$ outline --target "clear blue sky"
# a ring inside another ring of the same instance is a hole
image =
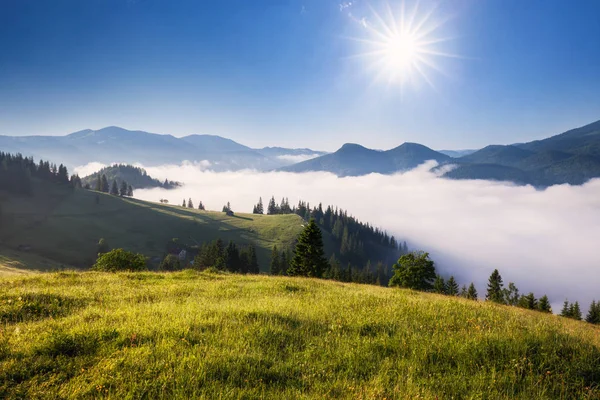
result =
[[[361,46],[348,37],[364,37],[366,28],[356,20],[374,23],[374,12],[385,10],[383,2],[371,0],[372,11],[364,1],[304,0],[36,0],[2,0],[0,4],[0,135],[61,135],[87,128],[96,129],[111,125],[181,136],[195,132],[225,136],[251,146],[279,145],[334,150],[346,142],[357,142],[371,148],[389,148],[410,140],[438,149],[476,148],[491,143],[511,143],[544,137],[600,119],[600,0],[455,0],[440,2],[430,21],[449,20],[435,32],[440,37],[453,37],[436,48],[463,58],[436,57],[436,63],[443,73],[427,69],[433,88],[424,81],[402,88],[377,81],[363,59],[353,58]],[[432,5],[423,0],[419,10],[431,10]],[[388,3],[396,10],[401,2],[392,0]],[[415,3],[406,1],[407,10]]]

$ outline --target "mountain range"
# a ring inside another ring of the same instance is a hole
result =
[[[338,151],[303,162],[281,168],[281,170],[293,172],[324,171],[331,172],[339,176],[357,176],[372,173],[387,174],[411,169],[427,160],[436,160],[440,166],[451,164],[457,166],[445,174],[446,177],[456,179],[479,179],[509,181],[519,184],[530,184],[540,188],[565,183],[579,185],[594,177],[600,177],[600,120],[593,123],[543,140],[509,145],[491,145],[477,151],[463,150],[452,153],[451,151],[438,152],[419,144],[407,143],[393,149],[385,151],[372,150],[355,144],[345,144]]]
[[[70,168],[92,162],[109,163],[117,162],[136,163],[151,166],[188,161],[209,161],[211,169],[218,171],[249,169],[263,171],[276,170],[294,172],[325,171],[341,176],[357,176],[372,173],[388,174],[409,170],[429,160],[435,160],[440,166],[452,164],[454,168],[444,174],[449,179],[481,179],[507,181],[543,187],[564,183],[581,184],[594,177],[600,177],[600,121],[541,140],[507,145],[491,145],[478,150],[450,150],[436,151],[418,143],[406,143],[386,151],[369,149],[358,144],[348,143],[332,154],[307,148],[293,149],[277,147],[251,148],[226,138],[210,135],[192,135],[180,138],[140,131],[131,131],[117,127],[109,127],[98,130],[85,130],[65,136],[28,136],[22,137],[0,136],[0,151],[23,154],[27,156],[65,162]]]
[[[254,149],[223,137],[211,135],[191,135],[180,138],[169,135],[127,130],[119,127],[108,127],[98,130],[87,129],[64,136],[0,136],[0,150],[12,153],[21,153],[26,156],[32,156],[36,159],[59,160],[67,165],[70,169],[93,162],[108,164],[117,162],[134,164],[140,163],[146,166],[155,166],[167,164],[179,164],[184,161],[209,161],[211,169],[219,171],[247,169],[270,170],[295,163],[299,160],[326,154],[325,152],[308,149],[290,149],[269,147],[261,149]]]

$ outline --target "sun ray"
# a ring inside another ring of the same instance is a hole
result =
[[[402,91],[403,86],[410,84],[416,85],[420,79],[436,91],[436,87],[430,74],[433,71],[446,75],[435,59],[442,58],[464,58],[459,55],[443,49],[441,45],[454,39],[441,33],[441,29],[449,19],[439,19],[435,14],[437,7],[422,11],[421,3],[417,0],[412,8],[407,8],[405,2],[401,2],[395,13],[387,2],[382,14],[378,12],[369,5],[372,15],[372,22],[363,25],[362,31],[365,37],[351,39],[363,46],[363,51],[350,57],[371,60],[368,66],[368,71],[374,71],[375,81],[382,81],[390,85],[399,85]]]

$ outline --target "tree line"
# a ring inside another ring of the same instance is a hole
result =
[[[32,178],[36,178],[42,180],[59,184],[69,185],[72,187],[81,187],[81,180],[77,174],[69,176],[67,167],[62,164],[58,165],[40,159],[37,164],[32,157],[24,157],[21,153],[13,154],[0,152],[0,189],[16,194],[28,195],[32,195]]]
[[[300,200],[297,205],[290,206],[288,198],[283,197],[280,203],[276,202],[273,195],[267,204],[266,215],[297,214],[307,222],[313,219],[321,230],[329,233],[334,250],[326,274],[336,279],[366,283],[387,282],[391,275],[391,271],[389,267],[400,255],[409,252],[406,242],[401,243],[393,236],[388,235],[385,231],[366,223],[360,221],[341,208],[331,205],[324,208],[321,202],[313,207],[307,202]],[[253,208],[253,214],[265,214],[262,197]]]
[[[105,174],[97,176],[95,185],[94,190],[99,192],[108,193],[112,195],[124,197],[133,197],[133,187],[126,182],[125,180],[121,180],[120,186],[117,182],[116,178],[112,180],[112,184],[113,185],[109,186],[108,180]],[[90,189],[89,185],[86,185],[86,189]]]

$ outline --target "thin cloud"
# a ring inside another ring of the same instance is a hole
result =
[[[342,12],[347,9],[353,6],[354,2],[350,1],[351,2],[343,2],[339,4],[339,8],[341,12]]]
[[[442,273],[455,275],[462,284],[474,281],[481,296],[485,293],[488,276],[495,268],[499,269],[506,284],[514,281],[522,292],[532,291],[538,296],[546,294],[551,298],[554,311],[558,311],[564,299],[578,300],[585,309],[592,299],[599,299],[598,284],[600,280],[600,254],[597,250],[597,239],[600,235],[600,178],[581,186],[555,186],[542,191],[529,187],[496,182],[441,179],[430,170],[432,163],[403,174],[389,175],[372,174],[360,177],[338,177],[332,174],[319,172],[298,174],[278,172],[262,173],[251,171],[216,173],[189,163],[184,165],[147,168],[149,174],[160,179],[168,178],[184,182],[185,186],[169,192],[161,189],[137,190],[135,196],[153,202],[165,197],[176,205],[183,199],[201,200],[210,209],[219,211],[228,200],[236,212],[250,212],[261,195],[264,200],[272,195],[279,201],[283,196],[295,203],[300,199],[316,204],[332,204],[346,209],[361,220],[381,227],[402,240],[407,240],[411,248],[428,250]]]

